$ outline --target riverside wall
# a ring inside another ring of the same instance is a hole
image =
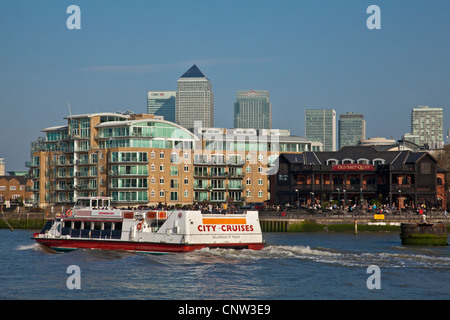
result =
[[[346,225],[350,227],[339,229],[349,231],[354,229],[355,223],[360,226],[365,226],[369,225],[376,226],[381,226],[377,229],[382,231],[384,225],[386,230],[393,230],[389,227],[397,226],[400,231],[400,223],[412,223],[421,221],[419,215],[413,212],[401,212],[379,215],[373,213],[363,212],[355,212],[351,213],[345,212],[308,212],[304,211],[278,212],[260,212],[260,222],[262,230],[266,232],[283,232],[292,231],[291,225],[306,223],[319,225],[323,225],[323,228],[316,228],[316,230],[322,229],[327,231],[327,226],[334,225]],[[449,225],[450,215],[446,215],[444,211],[430,211],[426,216],[426,222],[433,223],[442,222]]]
[[[368,225],[395,226],[400,227],[400,223],[412,223],[420,221],[418,214],[410,212],[384,214],[384,219],[375,219],[373,213],[367,213],[357,212],[351,213],[345,212],[318,212],[292,211],[283,213],[271,211],[262,211],[260,214],[260,223],[263,231],[268,232],[284,232],[291,231],[290,226],[303,223],[309,223],[326,226],[335,225],[344,225],[353,226],[355,222],[360,226]],[[43,227],[47,219],[55,217],[56,213],[42,212],[7,212],[0,215],[0,228],[18,228],[39,229]],[[436,211],[427,213],[427,222],[432,223],[442,222],[449,226],[450,222],[449,215],[446,216],[443,211]]]

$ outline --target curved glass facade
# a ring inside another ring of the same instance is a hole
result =
[[[188,149],[192,149],[193,145],[194,135],[188,131],[179,127],[166,122],[150,121],[141,121],[128,126],[106,127],[99,127],[97,139],[104,139],[98,142],[101,149],[109,148],[124,147],[151,148],[158,148],[177,149],[181,148]]]

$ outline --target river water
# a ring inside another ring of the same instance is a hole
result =
[[[98,250],[78,250],[68,253],[51,253],[34,243],[31,230],[16,230],[12,232],[3,228],[0,232],[0,299],[88,299],[156,299],[185,300],[223,299],[232,300],[248,299],[265,300],[354,299],[359,300],[390,299],[425,300],[446,300],[450,298],[450,247],[420,247],[402,246],[398,233],[360,233],[356,235],[349,233],[263,233],[267,245],[262,251],[209,249],[184,254],[157,255],[139,254]],[[74,265],[79,267],[79,289],[68,289],[67,281],[73,274],[67,268]],[[371,265],[378,266],[378,271],[367,268]],[[372,290],[368,286],[368,282],[372,284]]]

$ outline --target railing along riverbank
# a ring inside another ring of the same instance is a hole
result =
[[[358,226],[360,231],[400,231],[400,223],[416,222],[420,222],[420,216],[416,212],[410,211],[400,211],[380,213],[361,211],[355,211],[351,212],[343,211],[318,211],[296,210],[288,211],[264,211],[260,212],[260,222],[263,232],[278,232],[301,231],[351,231],[355,230],[355,224]],[[431,223],[442,222],[448,224],[450,219],[444,210],[430,210],[426,215],[426,222]]]
[[[265,210],[261,211],[259,216],[261,227],[264,232],[277,232],[300,231],[304,230],[313,231],[335,230],[348,231],[352,231],[355,220],[360,227],[361,232],[365,227],[360,226],[374,225],[376,224],[385,226],[384,230],[389,230],[393,230],[392,226],[397,226],[399,230],[400,223],[417,222],[421,219],[418,214],[412,211],[400,211],[385,213],[375,219],[374,213],[357,211],[350,212],[342,211],[320,211],[294,210],[288,211],[275,211]],[[44,226],[47,219],[55,217],[56,213],[46,212],[5,212],[1,214],[0,223],[0,228],[19,229],[40,229]],[[443,222],[449,226],[449,216],[442,210],[429,210],[426,215],[427,222],[432,223]],[[379,227],[379,231],[384,229]],[[302,224],[301,228],[297,227]]]

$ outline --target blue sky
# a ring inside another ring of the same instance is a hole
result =
[[[0,11],[0,157],[6,158],[7,170],[25,169],[24,162],[30,158],[30,143],[40,135],[43,128],[66,123],[69,101],[72,114],[125,110],[146,113],[146,91],[151,90],[176,90],[177,79],[195,62],[212,82],[215,96],[215,126],[231,128],[233,123],[233,106],[237,90],[265,89],[270,90],[274,128],[290,129],[292,134],[304,136],[304,113],[306,108],[334,108],[338,115],[350,111],[365,114],[368,137],[380,136],[399,139],[403,133],[410,132],[410,110],[418,104],[444,108],[444,131],[450,128],[450,1],[322,0],[269,1],[265,0],[117,1],[52,0],[44,1],[2,0]],[[66,8],[73,3],[81,8],[81,30],[68,30]],[[366,8],[373,3],[381,8],[381,30],[368,30]]]

